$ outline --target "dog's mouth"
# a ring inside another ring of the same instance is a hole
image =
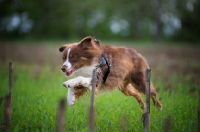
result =
[[[66,76],[70,76],[77,70],[74,68],[68,71],[66,71]]]

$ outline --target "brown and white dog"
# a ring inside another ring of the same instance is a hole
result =
[[[131,48],[121,47],[117,47],[106,45],[102,45],[99,41],[92,37],[88,36],[83,39],[79,42],[70,44],[66,44],[59,48],[59,51],[63,53],[62,55],[63,63],[61,69],[66,75],[68,77],[74,74],[76,77],[65,82],[62,84],[66,87],[68,87],[68,94],[67,98],[69,105],[75,105],[75,99],[81,96],[88,90],[92,90],[92,83],[91,85],[92,77],[92,72],[95,67],[100,64],[100,58],[102,54],[106,54],[107,58],[111,65],[111,69],[106,81],[103,84],[103,77],[108,69],[107,64],[99,68],[98,75],[97,79],[98,79],[95,92],[98,93],[98,91],[102,89],[111,90],[117,88],[127,96],[134,96],[140,104],[142,109],[144,109],[145,105],[141,98],[140,93],[145,93],[145,70],[150,67],[144,57],[135,50]],[[150,91],[150,95],[155,105],[161,110],[162,109],[162,105],[157,97],[157,93],[152,83],[151,84]]]

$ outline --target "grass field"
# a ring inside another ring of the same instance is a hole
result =
[[[61,55],[58,50],[60,45],[35,44],[4,43],[0,45],[0,97],[4,96],[8,91],[8,62],[12,61],[14,66],[13,73],[13,89],[12,116],[11,120],[12,124],[11,131],[16,132],[20,131],[27,132],[35,132],[39,131],[48,132],[56,130],[56,114],[59,100],[66,97],[68,90],[61,85],[67,78],[61,73],[60,68],[62,63],[61,59]],[[200,47],[197,46],[193,47],[188,45],[180,46],[173,45],[169,46],[163,45],[132,45],[128,44],[127,46],[135,48],[136,50],[144,55],[149,63],[152,70],[152,81],[155,85],[159,93],[163,107],[162,111],[157,110],[153,105],[151,100],[150,131],[153,132],[162,132],[165,128],[165,122],[168,122],[172,132],[196,132],[198,127],[197,122],[198,91],[200,74]],[[121,131],[123,125],[126,131],[135,132],[139,132],[143,131],[143,124],[141,120],[142,112],[135,98],[124,96],[120,91],[117,90],[101,94],[95,97],[95,130],[98,132],[110,132]],[[83,132],[88,131],[88,110],[90,103],[90,92],[85,96],[80,98],[73,107],[67,106],[65,121],[65,131],[76,132]],[[3,110],[4,102],[0,106],[0,132],[3,128]]]

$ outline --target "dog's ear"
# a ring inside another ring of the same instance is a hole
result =
[[[100,45],[100,41],[96,39],[94,39],[95,44],[99,46]]]
[[[59,50],[61,53],[66,47],[66,45],[64,45],[60,47]]]
[[[78,45],[78,47],[80,47],[84,49],[90,49],[92,47],[93,43],[92,44],[93,37],[89,36],[87,37],[82,40],[81,41]]]

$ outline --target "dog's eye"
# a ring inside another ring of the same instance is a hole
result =
[[[78,59],[78,56],[76,55],[71,55],[70,58],[73,62],[74,61]]]
[[[73,60],[76,58],[73,56],[71,57],[69,58]]]
[[[64,56],[61,58],[64,60],[67,58]]]

